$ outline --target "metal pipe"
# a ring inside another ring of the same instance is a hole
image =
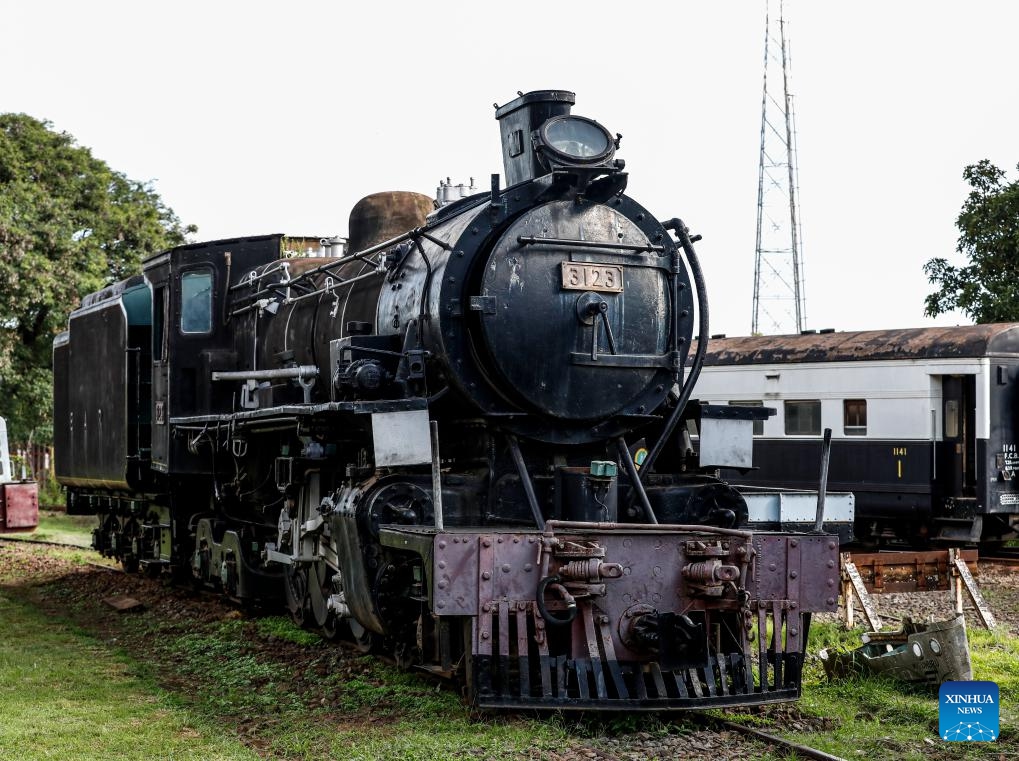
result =
[[[699,325],[698,345],[689,375],[683,385],[674,410],[668,419],[661,435],[652,448],[642,464],[640,474],[641,481],[645,482],[657,458],[674,430],[691,395],[701,370],[706,353],[709,330],[709,317],[705,285],[701,268],[686,227],[682,220],[675,218],[662,224],[665,228],[674,230],[689,263],[697,292]],[[673,292],[673,309],[678,311],[679,299],[678,292]]]
[[[618,437],[616,441],[620,458],[631,482],[631,485],[640,500],[647,519],[651,524],[659,524],[650,504],[648,496],[643,484],[640,479],[637,469],[623,437]]]
[[[372,277],[380,277],[383,273],[377,269],[346,279],[342,279],[338,282],[334,282],[328,290],[325,286],[294,297],[287,297],[283,303],[290,304],[295,303],[311,297],[319,296],[329,291],[336,291],[343,287],[362,280]]]
[[[326,264],[305,271],[295,276],[291,282],[305,279],[319,272],[342,266],[353,261],[359,261],[404,241],[419,236],[423,232],[422,228],[416,228],[358,252],[344,256]]]
[[[515,464],[533,516],[539,530],[544,531],[546,524],[542,515],[532,483],[515,436],[508,435],[507,438],[513,460]]]
[[[297,367],[246,371],[219,371],[211,373],[211,380],[215,381],[248,380],[301,379],[316,377],[319,373],[319,368],[315,366],[302,365]]]
[[[453,246],[450,244],[423,231],[420,231],[420,236],[431,242],[444,250],[449,251],[453,250]]]
[[[565,246],[573,248],[587,248],[612,249],[639,252],[664,252],[664,246],[653,244],[629,244],[620,242],[608,241],[604,242],[579,239],[567,239],[526,236],[518,236],[517,241],[521,246],[532,245],[550,245]]]
[[[285,292],[289,287],[289,283],[275,283],[260,290],[252,293],[246,293],[236,297],[235,301],[240,302],[256,302],[263,297],[276,296],[285,297]]]
[[[432,458],[432,481],[434,526],[437,531],[444,531],[444,525],[441,482],[441,463],[439,451],[438,422],[433,420],[430,423]]]
[[[288,262],[281,261],[270,265],[260,272],[253,271],[247,275],[243,276],[240,281],[229,288],[231,292],[247,287],[252,287],[256,281],[259,282],[264,278],[288,266]]]
[[[650,531],[718,534],[723,535],[751,539],[755,536],[754,532],[735,529],[728,529],[711,526],[688,524],[637,524],[613,522],[588,522],[549,520],[546,524],[546,535],[557,529],[580,531],[590,530],[609,531],[628,531],[643,532]]]
[[[821,459],[821,466],[818,490],[817,503],[814,533],[823,533],[823,524],[830,456],[832,429],[825,427],[823,437]]]

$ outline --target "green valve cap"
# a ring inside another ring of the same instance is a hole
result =
[[[591,462],[590,469],[590,475],[597,477],[613,478],[617,476],[618,471],[617,464],[612,461],[600,461],[596,460]]]

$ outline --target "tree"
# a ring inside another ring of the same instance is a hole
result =
[[[1019,181],[1006,182],[1005,172],[985,159],[964,169],[963,176],[972,189],[956,222],[960,232],[956,250],[968,258],[969,265],[955,267],[943,258],[930,259],[923,267],[928,279],[939,289],[925,298],[925,314],[932,317],[958,308],[977,323],[1019,321],[1019,199]]]
[[[89,149],[78,145],[70,134],[54,131],[49,123],[21,114],[0,114],[0,416],[6,417],[13,440],[47,442],[52,434],[51,348],[53,337],[66,326],[67,316],[84,295],[139,271],[142,258],[183,242],[196,228],[184,225],[148,184],[132,180],[92,156]]]

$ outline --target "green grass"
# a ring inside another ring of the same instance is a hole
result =
[[[21,532],[10,534],[0,534],[0,536],[10,536],[28,540],[52,542],[79,546],[87,548],[91,546],[91,530],[97,526],[97,518],[93,516],[68,516],[64,512],[47,511],[40,511],[38,527],[30,532]]]
[[[283,616],[251,620],[237,618],[201,625],[191,632],[171,633],[176,625],[159,622],[154,624],[168,635],[160,638],[161,660],[175,662],[193,689],[175,692],[178,705],[220,723],[257,721],[257,742],[272,758],[413,760],[432,761],[470,757],[508,759],[561,747],[570,740],[561,723],[516,717],[475,719],[458,694],[420,674],[400,671],[372,657],[347,658],[341,669],[337,664],[342,651],[313,634],[297,628]],[[319,656],[298,669],[288,664],[285,652],[278,655],[252,645],[255,639],[271,637],[283,647],[319,648]],[[139,616],[125,623],[139,628],[154,625]]]
[[[947,745],[938,739],[938,693],[936,688],[914,687],[888,679],[856,677],[829,682],[818,659],[811,658],[804,669],[804,696],[798,705],[798,711],[807,719],[828,719],[831,729],[821,733],[779,731],[783,737],[847,758],[890,759],[929,759],[936,748],[944,753]],[[1004,633],[969,629],[968,634],[974,679],[996,681],[1003,696],[1019,694],[1019,643]],[[951,758],[969,759],[986,758],[989,752],[1019,755],[1016,732],[1019,725],[1014,707],[1008,699],[1003,699],[1000,709],[1000,726],[1005,739],[991,747],[983,743],[952,743]],[[860,644],[860,629],[844,632],[837,623],[817,623],[810,628],[810,651],[815,653],[822,647],[854,648]],[[935,742],[932,747],[925,739]]]
[[[256,627],[259,635],[266,638],[271,637],[304,646],[311,646],[320,645],[324,642],[318,634],[301,628],[295,624],[288,618],[281,616],[267,616],[256,621]]]
[[[450,717],[429,726],[411,720],[386,726],[373,725],[370,732],[345,732],[328,739],[327,754],[333,758],[349,759],[353,761],[452,761],[467,758],[497,759],[504,758],[517,758],[531,750],[546,759],[552,749],[568,744],[564,735],[548,730],[543,723],[537,733],[522,722],[498,723],[474,723],[462,717]],[[287,743],[281,742],[273,747],[274,752],[287,753]]]
[[[191,711],[174,705],[158,688],[136,674],[131,660],[112,654],[105,645],[39,612],[36,607],[20,601],[0,588],[0,759],[128,759],[149,758],[172,759],[249,759],[258,758],[234,738],[212,728]]]

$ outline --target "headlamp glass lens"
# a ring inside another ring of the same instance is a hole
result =
[[[580,159],[595,157],[605,153],[609,147],[609,137],[606,132],[597,125],[588,121],[570,117],[565,117],[549,123],[544,130],[546,139],[550,147],[564,155]]]

